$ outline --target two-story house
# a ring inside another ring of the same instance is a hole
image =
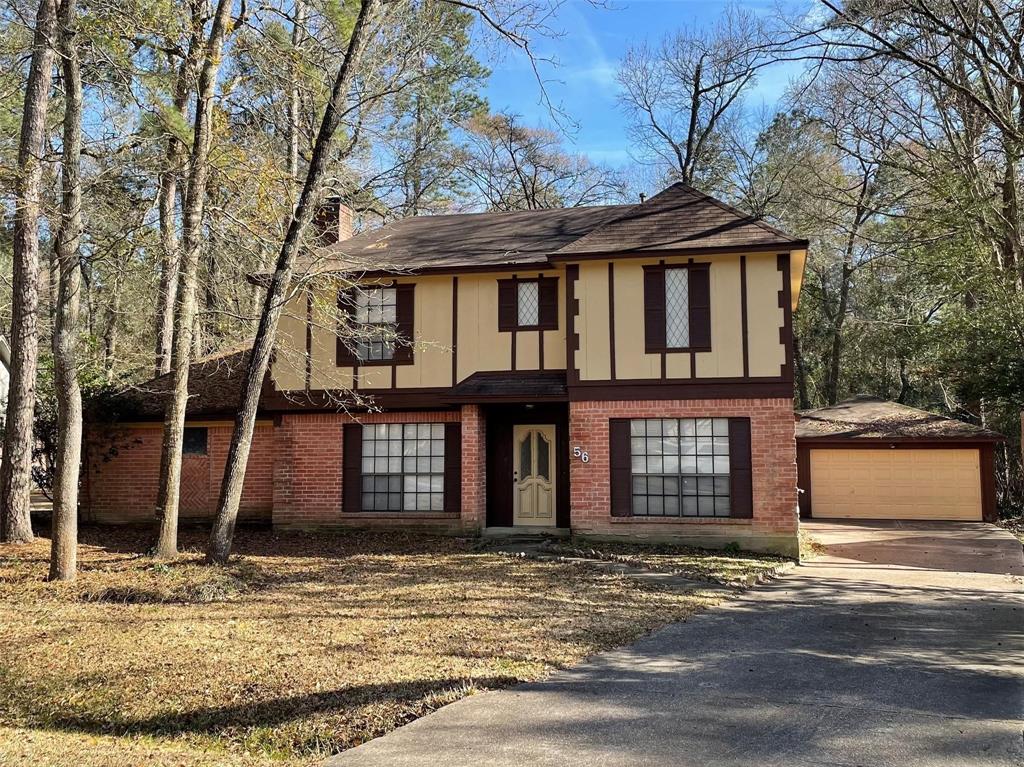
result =
[[[663,540],[795,553],[797,549],[797,485],[793,406],[792,313],[798,298],[807,245],[683,184],[676,184],[641,204],[409,218],[338,242],[309,255],[280,327],[277,354],[268,375],[243,498],[242,517],[263,518],[280,527],[416,527],[468,534],[526,530]],[[123,521],[151,517],[158,473],[163,379],[156,379],[122,402],[122,420],[92,431],[85,514],[98,521]],[[247,350],[240,349],[196,362],[193,371],[181,505],[184,518],[213,513]],[[339,289],[338,274],[361,285],[358,290]]]

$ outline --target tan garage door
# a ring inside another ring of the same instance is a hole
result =
[[[982,519],[979,454],[976,449],[812,449],[810,453],[812,516],[819,518],[865,518],[869,519],[978,520]]]

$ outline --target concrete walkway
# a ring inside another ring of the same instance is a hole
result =
[[[590,662],[537,683],[471,697],[330,760],[329,765],[348,767],[360,765],[470,767],[534,765],[691,765],[703,767],[809,765],[939,767],[1024,764],[1021,723],[1024,712],[1024,562],[1019,541],[995,527],[971,523],[814,523],[807,527],[825,547],[826,555],[725,605],[666,628],[626,648],[596,656]]]

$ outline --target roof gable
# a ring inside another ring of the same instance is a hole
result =
[[[657,195],[560,249],[556,256],[573,256],[631,251],[673,251],[776,247],[787,249],[806,246],[806,241],[793,238],[781,231],[683,183],[675,183]]]

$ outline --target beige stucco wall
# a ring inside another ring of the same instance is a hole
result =
[[[743,376],[743,343],[740,254],[696,258],[695,262],[710,262],[711,320],[712,350],[694,355],[696,378],[738,378]],[[644,352],[643,267],[664,260],[667,265],[688,262],[683,256],[661,259],[619,259],[614,266],[614,312],[615,380],[649,380],[661,377],[661,355]],[[746,256],[747,268],[748,335],[750,375],[754,377],[774,377],[779,375],[786,356],[779,330],[784,326],[784,311],[777,305],[783,277],[774,254],[751,254]],[[580,347],[575,356],[582,381],[611,381],[611,351],[608,304],[608,261],[580,263],[576,292],[580,307],[575,326],[580,337]],[[689,352],[666,354],[666,376],[671,379],[688,379],[691,373]]]
[[[351,388],[355,377],[361,390],[385,389],[395,385],[399,388],[440,388],[452,385],[452,357],[456,347],[456,383],[479,371],[504,371],[512,369],[512,333],[498,331],[498,280],[510,278],[511,273],[459,274],[456,297],[453,276],[446,275],[397,278],[398,283],[415,283],[414,314],[415,350],[413,364],[395,366],[360,366],[357,375],[353,368],[336,366],[336,288],[332,285],[315,288],[311,328],[311,358],[310,386],[313,390]],[[275,386],[280,390],[301,390],[305,387],[307,307],[306,295],[303,291],[289,300],[281,319],[277,352],[272,370]],[[541,357],[540,331],[521,331],[516,334],[515,369],[521,370],[558,369],[565,368],[564,273],[545,271],[545,276],[559,277],[559,329],[543,331],[543,367]],[[452,338],[454,303],[458,312],[457,339]],[[523,277],[536,277],[540,272],[525,271],[516,273]]]

